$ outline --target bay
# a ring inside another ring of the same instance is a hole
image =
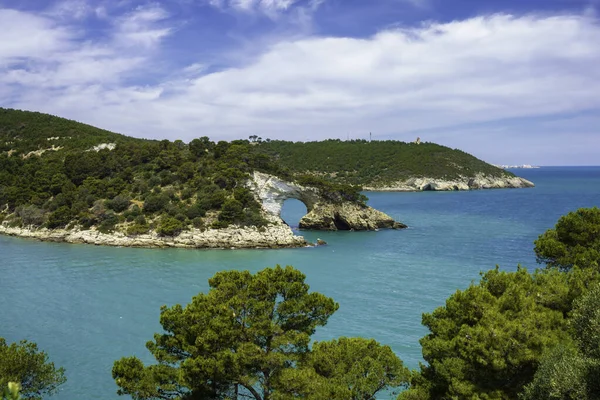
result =
[[[516,174],[536,182],[536,188],[460,192],[368,193],[370,204],[409,225],[410,229],[398,231],[358,232],[300,232],[310,240],[324,239],[329,245],[316,248],[269,250],[168,250],[118,248],[49,243],[0,236],[0,336],[10,342],[25,339],[37,342],[57,365],[65,366],[68,380],[54,399],[117,399],[116,387],[110,375],[113,362],[123,356],[136,355],[148,362],[153,361],[144,345],[160,327],[158,322],[160,305],[187,304],[196,293],[209,289],[207,281],[217,270],[246,269],[255,272],[267,266],[292,265],[305,273],[312,290],[324,293],[340,303],[340,309],[315,336],[318,341],[343,336],[372,337],[382,343],[390,345],[409,367],[416,368],[422,359],[418,339],[428,332],[421,325],[421,314],[442,306],[449,295],[477,280],[480,273],[497,265],[506,270],[515,270],[519,263],[530,268],[537,267],[532,244],[538,235],[554,225],[560,216],[580,207],[600,206],[600,167],[544,167],[539,169],[515,170]],[[294,227],[306,209],[300,202],[288,201],[284,208],[284,219]]]

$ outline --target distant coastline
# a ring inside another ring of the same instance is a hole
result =
[[[539,166],[535,166],[528,164],[523,164],[521,165],[494,165],[497,167],[503,169],[537,169],[541,167]]]
[[[427,177],[413,178],[389,184],[383,185],[364,186],[363,189],[367,191],[380,191],[403,192],[426,191],[462,191],[486,189],[530,188],[535,186],[533,182],[520,177],[499,177],[489,176],[482,174],[478,174],[474,177],[462,177],[455,179],[443,179]]]

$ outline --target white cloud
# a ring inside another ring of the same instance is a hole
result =
[[[7,28],[0,31],[0,86],[18,85],[25,89],[38,90],[48,89],[54,91],[46,95],[57,96],[56,89],[64,89],[57,94],[68,95],[70,88],[74,87],[103,84],[105,90],[111,90],[132,73],[138,73],[147,67],[145,63],[162,39],[170,33],[170,29],[157,26],[168,16],[159,6],[137,7],[131,12],[113,20],[113,27],[107,37],[92,40],[83,38],[84,34],[79,26],[56,23],[63,17],[46,13],[43,17],[13,10],[0,9],[0,25]],[[45,93],[35,93],[34,98],[40,98]],[[27,97],[29,93],[23,93],[20,97]]]
[[[464,144],[458,126],[515,118],[575,113],[585,110],[600,110],[600,26],[595,18],[572,15],[542,16],[495,15],[442,24],[433,23],[416,28],[387,30],[367,39],[319,37],[282,41],[266,49],[250,64],[214,72],[205,69],[209,60],[199,60],[194,64],[169,71],[160,83],[146,86],[128,85],[122,76],[138,74],[142,76],[160,60],[156,56],[163,36],[172,32],[168,27],[157,27],[166,15],[155,9],[143,9],[117,21],[115,32],[125,35],[129,43],[143,44],[134,53],[124,55],[119,41],[74,48],[71,37],[56,33],[51,23],[29,15],[19,14],[19,18],[30,19],[38,29],[32,34],[56,34],[55,38],[47,37],[51,46],[62,45],[65,50],[49,64],[38,61],[41,48],[7,46],[0,33],[0,62],[4,53],[28,62],[28,67],[0,68],[0,86],[19,83],[19,92],[11,90],[10,105],[62,115],[123,133],[146,137],[188,139],[204,135],[217,139],[233,139],[257,133],[264,137],[298,140],[365,135],[370,131],[377,137],[398,137],[412,140],[418,131],[425,140],[441,139],[448,145]],[[519,143],[517,137],[495,129],[464,129],[485,136],[489,149],[480,148],[483,153]],[[546,127],[538,123],[518,132],[531,138]],[[148,41],[126,33],[163,31]],[[585,143],[600,143],[598,132]],[[562,137],[555,132],[554,143],[568,134],[565,129]],[[450,137],[439,132],[452,132]]]
[[[65,29],[58,26],[52,21],[45,18],[13,10],[0,9],[0,49],[0,63],[12,63],[20,60],[35,59],[33,60],[44,58],[63,47],[71,34]]]
[[[75,20],[82,19],[93,13],[94,13],[94,9],[88,4],[86,0],[62,0],[52,5],[47,14],[47,15],[61,19],[77,19]]]
[[[139,6],[133,11],[117,19],[115,25],[117,29],[116,37],[121,44],[134,46],[141,45],[147,47],[154,46],[171,33],[171,28],[167,27],[160,27],[160,23],[168,17],[168,13],[162,8],[156,5]]]
[[[205,0],[209,5],[225,11],[232,11],[249,15],[255,15],[257,14],[264,15],[274,20],[279,19],[283,14],[290,13],[299,13],[301,18],[303,18],[314,13],[326,0]]]

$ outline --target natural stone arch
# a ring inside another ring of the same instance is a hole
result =
[[[264,210],[271,216],[281,220],[281,212],[284,202],[289,199],[296,199],[302,202],[306,207],[308,214],[312,211],[317,203],[320,201],[321,197],[317,189],[303,186],[290,182],[284,181],[274,176],[258,172],[255,172],[252,184],[254,192],[262,203]]]
[[[403,228],[407,226],[397,222],[389,216],[364,204],[349,201],[333,202],[329,201],[322,196],[318,188],[299,185],[295,183],[286,181],[274,176],[254,171],[253,179],[248,182],[249,187],[261,203],[265,216],[273,222],[283,224],[281,217],[282,206],[285,201],[292,198],[301,201],[307,207],[307,214],[301,218],[299,225],[300,229],[325,230],[373,230],[381,228]]]

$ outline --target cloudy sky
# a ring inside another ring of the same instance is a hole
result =
[[[334,138],[367,138],[412,141],[416,138],[462,149],[492,163],[528,163],[542,165],[599,165],[600,145],[600,3],[595,0],[181,0],[159,1],[117,0],[0,0],[0,106],[46,112],[133,136],[189,140],[201,136],[229,140],[256,134],[264,138],[300,141]]]

